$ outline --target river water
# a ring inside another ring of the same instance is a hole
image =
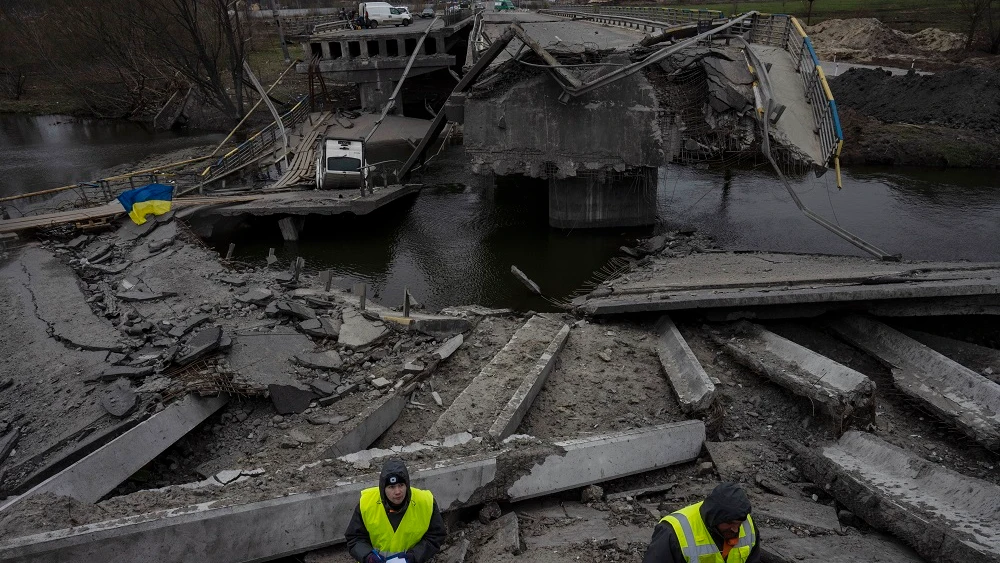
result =
[[[214,237],[208,242],[223,253],[231,241],[236,243],[236,259],[260,265],[271,246],[286,265],[296,256],[305,257],[308,270],[332,269],[342,288],[363,280],[380,302],[399,304],[405,286],[430,309],[469,303],[524,309],[550,309],[550,303],[528,294],[508,272],[516,264],[554,298],[566,298],[636,238],[651,235],[655,229],[554,230],[547,227],[547,196],[543,183],[509,180],[494,186],[436,185],[367,217],[310,218],[299,243],[284,243],[273,219],[261,220]],[[832,173],[793,179],[793,185],[803,201],[815,211],[887,251],[914,260],[1000,261],[1000,174],[996,171],[946,170],[857,167],[844,170],[843,189],[837,190]],[[802,215],[780,183],[765,170],[700,170],[689,167],[669,167],[659,171],[657,229],[694,228],[713,236],[723,248],[865,255]],[[152,133],[132,124],[77,121],[66,123],[59,117],[28,118],[0,116],[0,195],[93,179],[100,170],[150,155],[219,140],[219,135]]]

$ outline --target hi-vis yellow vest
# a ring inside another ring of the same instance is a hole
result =
[[[382,502],[378,486],[361,491],[360,509],[364,524],[368,532],[374,548],[383,553],[397,553],[407,551],[419,542],[428,530],[433,510],[433,494],[429,491],[410,487],[410,502],[397,529],[393,530]]]
[[[701,517],[700,508],[704,502],[700,502],[663,517],[660,522],[669,522],[674,530],[687,563],[741,563],[746,561],[756,541],[752,519],[749,514],[741,526],[738,544],[729,550],[728,558],[723,559],[721,552],[715,543]]]

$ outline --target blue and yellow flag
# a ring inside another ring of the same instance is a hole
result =
[[[159,184],[150,184],[123,192],[117,198],[131,218],[135,223],[140,225],[146,223],[146,214],[159,215],[166,213],[170,210],[174,186]]]

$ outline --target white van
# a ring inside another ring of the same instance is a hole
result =
[[[398,27],[400,25],[409,26],[412,22],[412,17],[405,8],[398,8],[386,2],[368,2],[359,4],[359,14],[363,15],[367,15],[371,28],[375,28],[381,25],[393,24]]]
[[[316,189],[347,189],[365,187],[367,174],[365,158],[364,141],[357,139],[328,138],[323,139],[318,151],[316,163]]]

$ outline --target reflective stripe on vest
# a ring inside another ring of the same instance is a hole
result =
[[[673,527],[685,559],[689,563],[736,563],[745,561],[749,556],[751,550],[756,543],[756,539],[752,523],[752,518],[748,515],[746,520],[741,524],[739,542],[730,550],[728,559],[723,559],[722,554],[701,518],[700,509],[702,502],[700,502],[663,517],[660,522],[668,522]]]
[[[410,502],[396,530],[393,530],[382,501],[379,487],[365,489],[361,492],[360,509],[364,524],[369,534],[373,547],[383,553],[398,553],[407,551],[419,542],[428,530],[433,510],[433,494],[429,491],[410,487]]]

